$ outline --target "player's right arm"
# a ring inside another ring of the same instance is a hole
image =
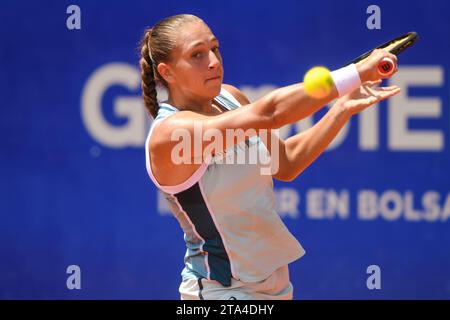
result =
[[[212,153],[220,152],[248,138],[248,136],[233,135],[231,138],[227,138],[227,130],[234,132],[238,130],[259,134],[261,129],[277,129],[287,124],[296,122],[314,113],[322,107],[338,97],[338,93],[335,86],[327,97],[322,99],[311,98],[304,91],[303,84],[299,83],[274,90],[260,99],[241,108],[213,116],[190,111],[181,111],[163,120],[161,124],[155,127],[151,141],[151,156],[160,166],[164,166],[167,172],[175,168],[173,150],[180,145],[180,139],[173,139],[180,136],[176,133],[184,132],[190,139],[190,148],[183,149],[190,154],[183,157],[191,160],[188,171],[193,171],[196,166],[191,164],[199,159],[203,160]],[[368,59],[357,65],[361,81],[376,80],[380,78],[377,69],[378,64],[385,56],[397,61],[395,56],[383,50],[375,50]],[[222,139],[221,143],[214,145],[218,148],[207,148],[212,145],[210,139],[204,139],[203,133],[215,131]],[[174,184],[174,180],[185,180],[176,178],[168,185]]]

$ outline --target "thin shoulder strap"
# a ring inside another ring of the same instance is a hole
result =
[[[230,111],[239,108],[239,105],[238,105],[229,98],[223,93],[224,89],[223,90],[215,99],[214,97],[214,101],[222,106],[223,106]]]

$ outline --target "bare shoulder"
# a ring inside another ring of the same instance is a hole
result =
[[[234,86],[229,84],[222,84],[222,88],[226,90],[230,93],[238,100],[241,105],[246,105],[250,103],[249,99],[247,98],[243,92]]]
[[[193,116],[200,116],[199,114],[189,111],[184,111],[180,112],[177,112],[160,121],[155,126],[152,133],[149,141],[149,145],[150,149],[154,151],[158,151],[159,155],[165,154],[169,157],[170,153],[165,152],[179,141],[171,138],[175,130],[182,128],[189,128],[190,120]]]

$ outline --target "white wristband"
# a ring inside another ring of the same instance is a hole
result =
[[[359,73],[357,69],[355,64],[351,64],[347,66],[331,72],[330,74],[334,82],[336,88],[340,97],[341,97],[353,91],[358,88],[361,84],[361,80],[359,76]]]

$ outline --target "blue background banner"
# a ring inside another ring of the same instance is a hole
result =
[[[390,38],[412,30],[419,33],[420,39],[414,47],[400,56],[398,74],[388,81],[404,88],[401,94],[352,118],[327,151],[293,182],[275,182],[278,210],[287,226],[308,252],[304,257],[289,266],[295,299],[351,299],[450,298],[450,157],[449,136],[450,5],[448,1],[378,1],[381,29],[370,30],[367,26],[369,1],[182,1],[154,0],[150,1],[46,1],[32,2],[2,1],[0,13],[0,174],[0,299],[177,299],[185,248],[182,231],[147,174],[143,147],[149,124],[140,98],[139,41],[144,29],[170,14],[189,13],[197,15],[208,24],[220,41],[225,71],[224,81],[240,88],[253,100],[276,88],[301,81],[302,75],[313,65],[324,65],[334,69]],[[310,127],[325,113],[326,108],[314,116],[281,129],[281,135],[286,138]],[[67,29],[67,8],[73,4],[80,8],[82,29]],[[73,264],[81,271],[81,289],[68,289]],[[373,267],[380,272],[381,289],[368,289]]]

